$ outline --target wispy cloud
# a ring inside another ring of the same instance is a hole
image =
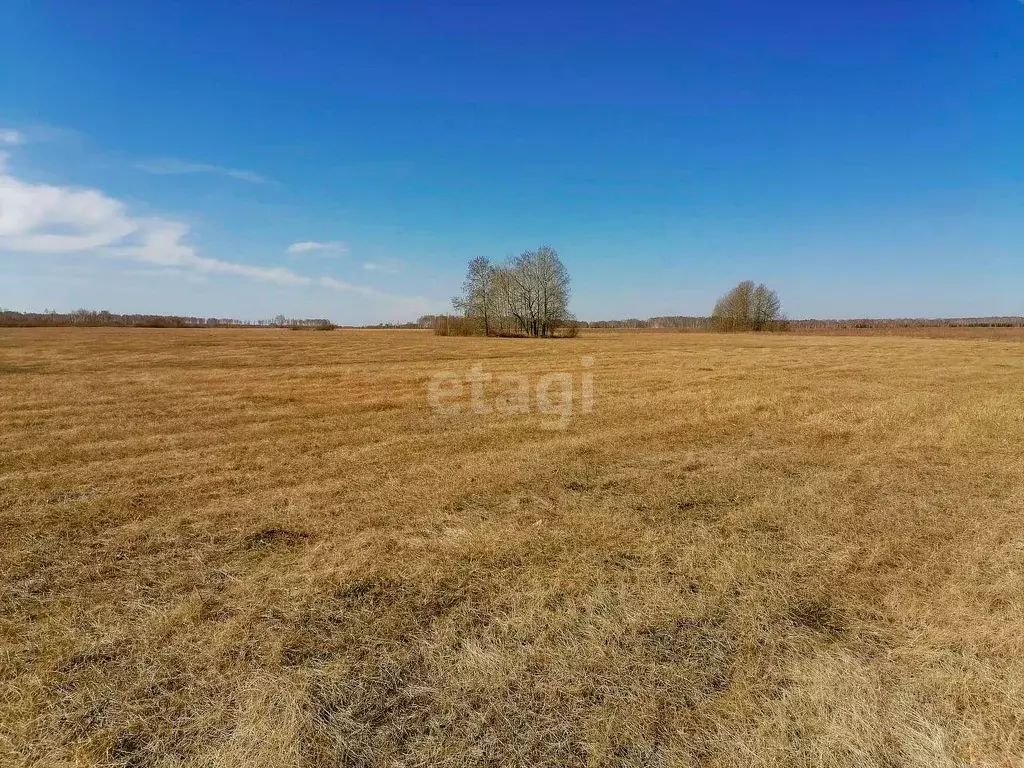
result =
[[[331,277],[322,277],[317,279],[320,285],[337,290],[357,293],[368,297],[381,296],[387,296],[387,294],[381,292],[371,287],[352,283]]]
[[[0,145],[14,146],[18,145],[59,144],[72,147],[79,146],[83,143],[83,136],[75,130],[41,123],[20,123],[17,127],[10,125],[0,125]]]
[[[388,294],[369,287],[327,276],[306,276],[286,267],[255,265],[202,256],[187,242],[190,230],[187,223],[163,217],[133,215],[123,202],[98,190],[28,182],[11,175],[6,168],[7,153],[0,152],[0,252],[32,254],[79,254],[131,260],[154,268],[183,270],[197,275],[212,274],[230,275],[287,286],[309,286],[356,294],[376,299],[391,310],[416,311],[436,303],[422,298]]]
[[[370,272],[374,272],[384,274],[394,275],[399,273],[402,262],[395,259],[385,259],[376,261],[366,262],[363,263],[363,269]]]
[[[269,183],[269,179],[254,171],[237,169],[204,163],[191,162],[170,158],[163,158],[142,161],[135,164],[136,168],[148,173],[159,175],[213,174],[225,176],[250,183],[261,184]]]
[[[337,255],[345,253],[347,249],[344,243],[337,241],[329,241],[325,242],[315,241],[302,241],[295,242],[288,246],[287,253],[293,256],[309,253],[319,253]]]

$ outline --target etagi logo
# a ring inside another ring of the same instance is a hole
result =
[[[511,373],[493,374],[485,371],[481,362],[472,366],[466,375],[444,370],[432,376],[427,388],[428,405],[436,412],[445,415],[455,415],[463,412],[467,384],[469,392],[469,412],[478,415],[496,414],[503,415],[528,414],[532,412],[554,416],[554,420],[543,422],[544,427],[552,429],[564,429],[573,415],[577,398],[574,372],[564,371],[552,372],[537,377],[535,382],[526,374]],[[591,413],[595,402],[593,369],[595,357],[585,356],[580,359],[579,413]]]

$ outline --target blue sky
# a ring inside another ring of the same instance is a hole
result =
[[[502,257],[546,243],[559,250],[574,279],[573,309],[583,319],[709,312],[715,297],[742,279],[762,280],[778,290],[791,317],[1024,315],[1024,4],[1018,0],[799,2],[476,3],[92,2],[5,0],[0,24],[0,306],[28,310],[81,307],[238,317],[323,316],[348,323],[402,320],[445,308],[471,257]]]

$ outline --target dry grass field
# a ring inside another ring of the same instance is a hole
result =
[[[439,338],[422,332],[340,331],[329,333],[244,330],[0,329],[0,765],[260,768],[338,766],[880,766],[1024,766],[1024,344],[1011,333],[944,338],[599,333],[558,341]],[[550,414],[439,413],[428,405],[427,384],[437,371],[545,374],[564,370],[580,388],[583,356],[593,356],[595,406],[554,430]]]

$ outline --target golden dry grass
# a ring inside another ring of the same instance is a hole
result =
[[[45,329],[0,331],[0,569],[0,764],[7,766],[885,766],[1014,766],[1024,760],[1024,403],[1024,345],[1000,338],[961,339],[601,333],[561,341],[442,338],[419,332],[166,331]],[[437,370],[575,373],[582,355],[595,355],[596,407],[552,431],[547,415],[438,415],[427,406],[426,381]]]

